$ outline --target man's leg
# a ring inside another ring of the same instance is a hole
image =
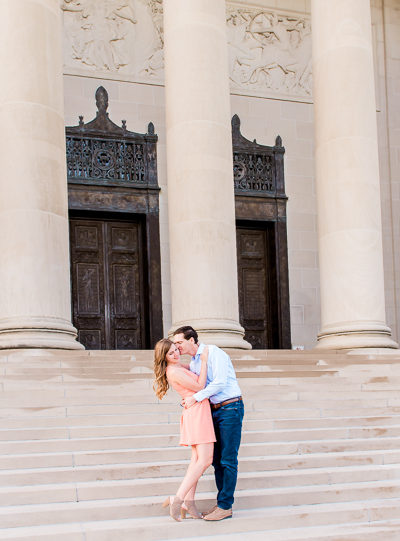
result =
[[[219,424],[217,416],[216,417],[217,409],[213,414],[214,432],[215,430],[216,441],[214,444],[214,449],[213,460],[212,464],[214,468],[215,481],[217,486],[218,494],[222,490],[223,484],[223,470],[220,463],[221,459],[221,452],[220,435]]]
[[[219,508],[226,510],[231,509],[234,499],[234,494],[237,478],[238,454],[241,438],[242,423],[244,411],[243,402],[235,402],[222,407],[213,412],[214,422],[218,427],[218,431],[219,453],[217,467],[215,470],[216,479],[220,485],[217,484],[218,491],[217,502]]]

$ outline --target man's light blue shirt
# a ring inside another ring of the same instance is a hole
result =
[[[209,397],[211,403],[215,404],[241,395],[241,391],[237,381],[236,375],[230,358],[223,350],[214,345],[209,345],[207,376],[206,387],[202,390],[194,394],[194,398],[199,402]],[[196,355],[192,357],[190,364],[190,370],[198,375],[200,374],[201,364],[200,356],[206,346],[205,344],[201,343],[197,351]]]

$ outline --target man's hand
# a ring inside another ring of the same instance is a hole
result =
[[[196,398],[195,400],[194,395],[188,397],[183,399],[182,401],[183,405],[185,408],[189,408],[195,404],[196,402]]]

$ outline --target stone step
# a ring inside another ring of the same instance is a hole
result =
[[[34,366],[14,365],[0,368],[0,382],[34,380],[39,378],[49,380],[49,383],[56,383],[61,375],[65,382],[79,381],[83,384],[92,379],[99,381],[109,376],[116,380],[122,379],[129,380],[154,378],[152,364],[144,367],[142,363],[132,363],[131,365],[122,367],[118,371],[118,366],[91,366],[84,369],[76,368],[62,367]],[[338,368],[317,364],[306,364],[302,365],[292,364],[262,364],[258,362],[235,364],[235,370],[239,378],[246,378],[248,373],[256,373],[263,377],[289,377],[293,373],[299,373],[306,377],[329,376],[339,376]]]
[[[18,453],[14,450],[0,456],[0,469],[6,469],[15,468],[18,463],[21,468],[45,466],[45,460],[53,461],[50,465],[57,466],[68,465],[72,462],[77,465],[81,465],[138,462],[157,460],[161,454],[164,460],[172,460],[183,459],[188,456],[188,449],[180,446],[154,447],[133,448],[131,439],[107,438],[98,440],[81,440],[77,442],[68,439],[70,451],[51,451],[51,447],[56,447],[59,442],[50,440],[49,449],[45,450],[41,449],[36,452]],[[400,447],[400,437],[340,439],[308,441],[282,441],[247,443],[241,445],[239,457],[247,457],[293,455],[300,457],[310,454],[333,453],[344,453],[362,451],[397,451]],[[36,444],[40,447],[41,442],[32,442],[32,447]]]
[[[110,435],[116,435],[126,434],[125,430],[132,430],[131,434],[172,433],[178,433],[179,422],[172,422],[168,423],[169,415],[146,415],[146,423],[142,423],[142,416],[138,419],[137,415],[126,415],[82,416],[72,418],[68,417],[26,418],[1,418],[0,440],[15,439],[34,439],[68,437],[96,436],[98,430],[104,430]],[[361,416],[344,416],[309,418],[268,418],[248,419],[248,411],[244,419],[244,427],[249,430],[288,429],[351,427],[357,428],[368,427],[384,427],[400,424],[400,414]],[[166,422],[161,422],[164,417]]]
[[[27,408],[4,410],[1,419],[1,425],[3,429],[23,429],[35,427],[41,429],[69,427],[79,427],[125,425],[133,424],[138,425],[177,424],[180,419],[180,410],[175,412],[164,412],[146,413],[138,415],[125,413],[122,406],[121,411],[91,415],[67,416],[64,408]],[[245,411],[245,422],[268,427],[282,427],[332,426],[347,426],[353,422],[347,419],[358,419],[356,426],[375,424],[380,424],[382,419],[386,419],[384,424],[400,424],[400,406],[394,406],[386,407],[341,409],[329,407],[320,409],[314,405],[314,408],[308,408],[295,407],[288,409],[279,408],[275,407],[256,411]]]
[[[115,408],[122,409],[121,407],[127,408],[127,413],[149,413],[157,411],[176,411],[180,400],[178,394],[171,394],[169,400],[157,401],[153,393],[140,396],[134,394],[100,395],[86,396],[64,396],[62,392],[46,392],[44,395],[43,391],[25,392],[22,396],[14,392],[3,392],[0,396],[0,416],[6,410],[26,408],[49,408],[66,407],[68,415],[97,414],[103,410],[111,411]],[[346,407],[365,407],[370,403],[371,407],[388,405],[393,406],[399,405],[400,401],[398,390],[358,390],[353,388],[352,392],[347,391],[326,389],[322,391],[314,389],[313,393],[299,390],[272,388],[266,392],[264,388],[261,394],[251,390],[242,389],[242,393],[247,409],[265,409],[277,403],[284,408],[297,406],[308,407],[315,407],[316,402],[321,407],[336,405],[341,408]]]
[[[258,364],[266,365],[301,366],[313,365],[322,366],[341,366],[345,367],[355,365],[362,367],[376,365],[396,365],[400,359],[399,353],[391,355],[360,355],[336,354],[330,355],[329,352],[317,353],[312,351],[300,352],[277,350],[255,350],[246,352],[227,350],[233,362],[234,366]],[[118,356],[115,350],[103,356],[98,352],[84,352],[74,357],[68,352],[55,352],[53,357],[38,355],[34,357],[30,354],[24,355],[18,355],[0,356],[0,369],[23,365],[29,369],[44,366],[50,369],[64,368],[73,369],[79,368],[89,370],[93,367],[116,367],[124,369],[133,365],[152,367],[153,361],[153,351],[149,350],[137,351]],[[189,356],[183,358],[183,362],[190,362]]]
[[[274,401],[264,401],[260,403],[251,400],[247,401],[245,395],[245,415],[247,419],[336,417],[396,415],[400,415],[400,407],[399,400],[379,398],[375,400],[371,398],[362,401],[358,399],[313,401],[284,401],[280,402]],[[178,400],[174,403],[158,404],[105,404],[91,405],[51,406],[40,405],[19,407],[4,407],[0,409],[0,418],[4,418],[6,423],[15,418],[25,418],[27,427],[35,418],[58,417],[65,417],[76,418],[90,415],[95,420],[97,416],[106,416],[110,415],[119,416],[138,415],[142,424],[155,422],[158,418],[166,422],[179,420],[181,413]]]
[[[342,409],[338,407],[331,407],[318,408],[318,404],[314,404],[314,408],[301,408],[299,404],[297,408],[284,409],[282,408],[267,409],[256,411],[246,411],[245,415],[248,420],[267,419],[296,419],[303,420],[321,418],[363,417],[396,416],[400,416],[400,406],[393,406],[357,407],[349,408],[345,407]]]
[[[53,471],[52,483],[48,475],[46,485],[46,472],[36,473],[36,481],[32,474],[27,473],[24,480],[20,471],[13,480],[11,471],[7,479],[10,485],[6,485],[7,480],[5,476],[0,476],[2,482],[0,490],[0,505],[21,505],[43,503],[52,503],[121,498],[133,498],[143,496],[153,496],[173,494],[181,481],[182,476],[111,479],[107,480],[101,471],[93,472],[92,481],[83,481],[61,482],[64,471]],[[393,465],[344,467],[340,468],[316,468],[293,471],[287,470],[276,471],[239,472],[237,490],[290,488],[294,494],[300,487],[311,486],[316,489],[318,485],[326,485],[400,480],[400,465]],[[211,467],[199,482],[198,493],[205,492],[211,492],[216,488]],[[149,475],[154,475],[154,467],[148,466]],[[127,472],[122,475],[128,476]]]
[[[268,541],[373,541],[377,539],[383,539],[386,541],[398,541],[399,535],[400,521],[390,521],[387,526],[380,523],[342,524],[331,526],[323,526],[300,528],[296,528],[273,530],[268,530]],[[222,534],[212,538],[215,540],[221,541],[242,540],[244,535],[254,541],[265,541],[265,530],[258,531],[250,530],[246,532],[233,533],[226,535]],[[206,541],[211,538],[207,535],[203,536],[190,537],[191,541]],[[127,538],[123,537],[117,537],[122,540]]]
[[[332,379],[331,377],[309,378],[304,377],[299,379],[288,377],[283,378],[270,376],[265,379],[262,374],[256,374],[254,378],[249,377],[243,378],[239,372],[238,377],[243,392],[250,395],[254,394],[260,397],[267,395],[267,390],[274,390],[279,384],[279,389],[282,393],[294,391],[309,391],[310,387],[323,393],[325,390],[344,391],[354,390],[363,391],[395,390],[399,388],[400,377],[395,375],[385,377],[390,381],[380,381],[384,378],[373,377],[369,374],[362,377],[354,378],[337,375]],[[75,378],[71,381],[64,382],[61,374],[57,380],[35,379],[14,379],[0,378],[0,388],[11,397],[17,392],[26,391],[33,395],[35,393],[39,395],[45,391],[48,395],[74,397],[89,401],[91,397],[97,397],[99,381],[92,380],[88,381],[85,377],[81,382]],[[129,382],[119,381],[115,382],[110,381],[105,385],[101,382],[104,397],[111,396],[117,399],[121,396],[127,396],[132,397],[132,391],[146,398],[154,395],[151,389],[152,381],[150,377],[145,379],[136,379]],[[163,399],[163,403],[173,396],[172,391]]]
[[[24,526],[38,526],[44,524],[52,524],[81,522],[101,520],[113,520],[156,516],[160,515],[160,509],[163,498],[150,496],[152,497],[128,498],[58,503],[8,506],[0,507],[0,524],[2,528],[12,528]],[[377,500],[391,504],[389,508],[393,514],[393,502],[396,498],[396,509],[399,513],[400,481],[385,481],[381,482],[350,483],[345,485],[309,487],[298,487],[294,493],[292,488],[244,490],[237,491],[235,498],[235,510],[246,509],[253,509],[259,507],[276,508],[280,507],[314,505],[360,501]],[[198,502],[200,511],[212,505],[214,492],[199,494]],[[398,519],[398,515],[390,517]]]
[[[178,447],[179,397],[171,391],[160,404],[152,391],[152,352],[30,352],[0,353],[0,468],[0,539],[72,540],[175,539],[244,538],[264,539],[280,541],[315,539],[371,539],[371,526],[375,536],[385,535],[385,541],[397,530],[400,505],[400,355],[385,358],[374,355],[352,356],[342,352],[232,352],[244,398],[246,410],[234,520],[216,524],[192,520],[179,525],[161,512],[160,503],[165,495],[174,492],[186,469],[191,451]],[[208,506],[216,494],[211,467],[199,483],[200,505]]]
[[[24,455],[10,458],[9,464],[0,471],[1,486],[41,483],[90,481],[94,479],[124,479],[153,477],[155,470],[161,477],[183,475],[186,469],[189,456],[189,451],[184,459],[160,460],[160,454],[151,456],[144,462],[134,462],[130,460],[132,454],[128,452],[114,453],[93,453],[87,456],[63,454],[53,455]],[[300,455],[258,456],[249,457],[241,456],[240,461],[240,472],[255,472],[297,470],[316,468],[340,468],[349,466],[396,465],[400,459],[400,450],[381,450],[373,451],[365,451],[326,453],[319,453]]]
[[[88,431],[84,429],[78,430],[71,429],[61,438],[61,432],[56,432],[55,437],[18,440],[8,431],[0,431],[0,455],[21,454],[48,453],[114,449],[136,449],[154,447],[167,447],[179,445],[179,426],[175,425],[163,425],[164,431],[155,431],[144,434],[132,434],[132,427],[124,427],[124,433],[117,435],[108,433],[115,427],[92,430],[98,434],[89,437]],[[400,438],[400,425],[388,425],[390,426],[368,427],[317,428],[299,429],[248,430],[244,429],[242,435],[242,444],[250,443],[273,443],[294,442],[298,443],[313,442],[317,440],[332,441],[357,439],[357,442],[370,439],[380,439],[383,443],[386,438]],[[2,440],[1,436],[8,437],[9,441]],[[388,449],[393,444],[389,442]],[[150,425],[150,429],[154,427]]]
[[[89,440],[92,445],[96,445],[96,441],[123,438],[129,438],[129,443],[134,447],[148,447],[152,441],[159,447],[179,444],[179,424],[174,422],[169,424],[143,425],[111,425],[105,426],[38,429],[0,429],[0,452],[4,454],[30,452],[44,452],[60,450],[69,450],[79,448],[78,442]],[[293,426],[285,428],[273,428],[271,424],[265,428],[265,421],[245,421],[241,438],[244,443],[283,441],[301,441],[327,439],[343,439],[400,436],[400,424],[385,425],[382,421],[378,426],[341,426],[313,427],[298,428]]]
[[[400,526],[400,521],[395,519],[386,521],[384,525],[380,521],[369,522],[367,512],[374,513],[380,502],[366,502],[366,509],[361,508],[363,501],[356,504],[325,504],[314,506],[300,506],[293,508],[255,509],[235,512],[234,519],[217,523],[187,520],[178,523],[167,517],[157,517],[108,521],[101,521],[43,526],[23,527],[0,530],[0,538],[4,541],[20,541],[24,540],[51,541],[129,541],[136,539],[143,541],[155,541],[181,539],[190,539],[194,541],[229,541],[229,539],[256,539],[265,540],[268,531],[268,541],[327,541],[368,541],[374,538],[389,541],[398,541],[398,533]],[[339,514],[345,522],[341,524],[326,524],[329,520],[333,521]],[[280,529],[283,523],[285,528]]]
[[[22,361],[43,360],[50,362],[93,362],[102,361],[110,363],[112,361],[128,361],[132,359],[145,360],[153,358],[153,350],[125,350],[101,351],[103,350],[69,351],[63,350],[59,351],[39,349],[34,350],[16,350],[2,351],[0,355],[0,359],[5,362]],[[281,349],[275,350],[271,349],[265,350],[248,350],[232,349],[230,348],[226,350],[233,359],[273,359],[280,358],[297,359],[310,358],[345,359],[354,358],[354,356],[349,356],[346,351],[334,350],[295,350]],[[382,356],[370,352],[355,356],[360,362],[364,359],[381,359]],[[393,357],[384,355],[384,359]]]

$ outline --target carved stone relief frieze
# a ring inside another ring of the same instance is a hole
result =
[[[290,15],[283,15],[278,12],[247,7],[237,7],[233,6],[227,7],[227,23],[230,63],[230,70],[231,86],[233,90],[238,89],[269,92],[307,97],[311,95],[311,27],[310,18],[306,16]]]
[[[99,72],[104,76],[132,81],[162,83],[164,78],[163,37],[163,11],[162,0],[60,0],[64,15],[65,55],[65,73],[86,70]],[[274,10],[229,2],[227,6],[227,30],[229,53],[231,88],[234,93],[254,93],[264,95],[274,94],[305,98],[311,98],[311,25],[309,15],[289,14]]]
[[[65,68],[68,73],[71,69],[82,69],[113,74],[117,73],[130,80],[134,80],[138,78],[155,79],[161,82],[163,77],[163,57],[162,0],[63,0],[61,5],[64,16],[64,34]]]

